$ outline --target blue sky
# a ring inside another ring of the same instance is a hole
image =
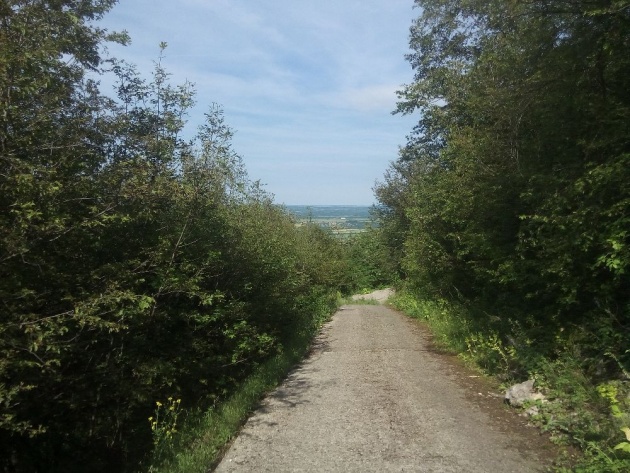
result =
[[[382,176],[413,126],[415,118],[391,114],[396,102],[395,91],[412,80],[412,70],[403,57],[408,51],[408,33],[412,20],[417,14],[411,0],[121,0],[100,24],[111,30],[128,30],[133,42],[127,48],[110,47],[110,53],[135,64],[148,75],[158,54],[161,40],[168,43],[163,64],[172,75],[173,83],[194,82],[197,92],[197,105],[188,118],[194,125],[202,123],[204,113],[214,101],[224,107],[226,122],[235,130],[234,149],[243,157],[251,180],[260,179],[278,203],[324,205],[331,204],[368,205],[374,202],[372,187]]]

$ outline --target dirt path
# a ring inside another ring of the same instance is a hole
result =
[[[493,473],[544,471],[546,451],[540,451],[540,438],[534,429],[524,427],[517,417],[504,410],[499,399],[479,391],[484,387],[459,366],[431,350],[426,333],[417,323],[383,306],[369,305],[349,305],[343,307],[324,328],[310,356],[288,378],[285,383],[268,397],[250,419],[216,470],[222,472],[467,472]]]

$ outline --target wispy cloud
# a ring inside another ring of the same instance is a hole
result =
[[[372,185],[383,173],[412,126],[412,119],[390,115],[396,103],[395,90],[410,80],[412,73],[402,57],[407,51],[408,28],[414,15],[412,0],[265,0],[134,0],[118,4],[104,21],[109,29],[128,29],[133,39],[132,46],[123,50],[113,48],[111,53],[128,59],[144,71],[152,69],[160,40],[169,43],[164,63],[176,82],[191,81],[196,84],[199,104],[191,114],[191,121],[199,124],[209,103],[218,102],[225,108],[227,121],[237,130],[235,146],[244,157],[252,178],[260,178],[281,203],[368,203],[372,201]]]

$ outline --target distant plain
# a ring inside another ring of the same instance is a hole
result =
[[[285,207],[289,212],[295,216],[298,225],[303,225],[309,222],[315,223],[324,228],[329,229],[334,233],[340,235],[348,235],[365,231],[373,222],[371,214],[372,206],[342,205],[286,205]]]

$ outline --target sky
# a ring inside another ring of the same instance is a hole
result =
[[[189,115],[190,124],[203,124],[203,115],[212,103],[218,103],[224,110],[226,123],[236,131],[232,147],[244,160],[250,179],[260,180],[280,205],[369,205],[375,202],[373,187],[396,157],[418,117],[392,115],[397,100],[395,92],[412,80],[413,71],[403,56],[409,52],[408,42],[409,28],[418,11],[413,9],[412,0],[121,0],[98,25],[113,31],[127,30],[133,40],[128,47],[108,46],[109,54],[135,64],[147,79],[159,55],[159,44],[163,41],[168,44],[162,64],[172,76],[172,83],[180,84],[187,80],[196,85],[196,105]]]

